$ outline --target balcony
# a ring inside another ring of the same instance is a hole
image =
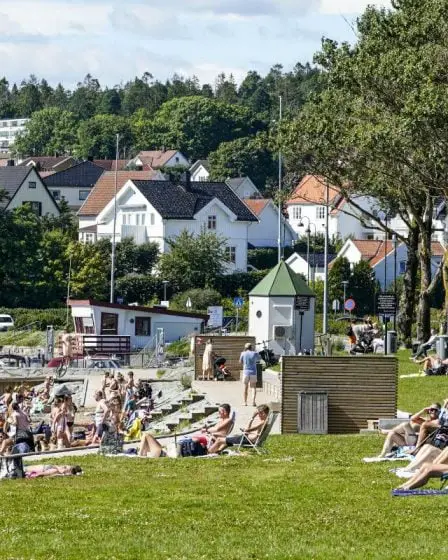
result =
[[[142,244],[148,241],[146,230],[146,226],[142,225],[122,225],[121,230],[121,239],[128,238],[133,239],[136,244]]]

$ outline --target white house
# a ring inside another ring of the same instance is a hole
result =
[[[208,160],[198,160],[190,167],[191,179],[193,182],[202,181],[208,181],[210,176],[210,168]]]
[[[25,129],[25,125],[29,120],[29,118],[17,118],[13,119],[0,119],[0,150],[3,152],[8,152],[12,147],[18,134],[22,133]]]
[[[256,186],[250,178],[246,176],[247,177],[230,178],[225,181],[228,186],[233,190],[238,197],[242,199],[255,198],[261,198],[263,196]]]
[[[395,266],[397,277],[405,273],[407,260],[407,246],[403,243],[397,243],[396,254],[395,256],[394,242],[388,239],[386,244],[384,240],[369,240],[347,239],[347,240],[335,258],[345,257],[353,265],[363,260],[368,261],[382,289],[386,288],[393,283],[395,275]],[[444,253],[444,249],[440,242],[432,242],[432,256],[431,261],[433,274],[436,272],[443,258]]]
[[[208,318],[207,315],[174,311],[159,307],[132,306],[99,302],[90,300],[69,300],[76,334],[94,335],[106,337],[121,336],[130,336],[130,350],[154,346],[157,329],[164,329],[164,342],[171,342],[194,333],[200,334]]]
[[[325,261],[323,253],[310,252],[309,257],[309,263],[306,254],[300,254],[295,252],[285,261],[296,274],[302,274],[307,280],[309,275],[310,284],[316,280],[324,280],[325,267],[324,266]],[[328,256],[328,263],[330,264],[336,257],[336,255],[330,253]]]
[[[104,172],[104,169],[90,161],[84,161],[69,168],[45,177],[45,182],[47,186],[56,200],[60,200],[65,199],[71,209],[76,211],[80,208],[89,195],[95,184]]]
[[[242,200],[258,219],[258,223],[252,224],[248,231],[249,237],[249,243],[254,247],[277,247],[278,241],[278,208],[271,199],[252,198]],[[281,214],[282,242],[282,246],[290,247],[293,241],[298,237],[287,220]]]
[[[0,168],[0,191],[6,191],[6,198],[2,202],[0,199],[0,208],[10,210],[28,204],[35,213],[39,216],[49,215],[54,216],[58,216],[60,212],[58,205],[42,180],[39,174],[34,167],[18,167],[10,165],[5,167]]]
[[[288,211],[288,220],[293,229],[300,235],[304,234],[309,225],[313,234],[325,234],[326,184],[324,179],[313,175],[306,175],[296,188],[286,204]],[[336,187],[329,185],[329,236],[334,239],[352,236],[359,239],[367,239],[373,237],[372,230],[365,226],[360,220],[362,213],[348,202],[340,193]],[[353,198],[358,206],[367,210],[371,210],[372,202],[370,197],[361,196]]]
[[[129,237],[133,238],[136,243],[157,242],[162,253],[169,251],[169,240],[178,236],[185,230],[196,235],[205,230],[214,233],[226,239],[228,257],[229,261],[228,272],[247,271],[248,229],[259,220],[225,183],[191,182],[187,179],[184,183],[165,181],[143,180],[128,180],[117,194],[117,218],[116,241]],[[98,215],[95,221],[97,238],[112,238],[114,215],[114,197]]]
[[[151,150],[147,151],[142,151],[138,153],[136,157],[130,160],[127,165],[128,169],[145,170],[157,170],[166,167],[175,167],[179,166],[186,167],[190,166],[188,159],[178,150]]]

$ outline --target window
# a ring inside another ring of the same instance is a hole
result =
[[[229,262],[233,264],[237,263],[236,262],[236,247],[227,247],[226,249],[226,253],[228,261]]]
[[[405,274],[406,270],[406,261],[400,261],[399,266],[399,273],[400,275]]]
[[[319,219],[324,219],[325,217],[325,207],[321,206],[316,208],[316,218]]]
[[[127,221],[128,217],[127,214],[123,214],[122,217],[122,221],[123,225],[127,225]]]
[[[59,190],[53,190],[55,191],[51,191],[51,193],[54,199],[57,201],[61,200],[61,191]]]
[[[154,225],[155,223],[155,217],[154,213],[151,213],[150,216],[150,225]]]
[[[149,317],[136,317],[135,320],[135,336],[150,336],[151,332],[151,318]]]
[[[145,225],[145,214],[143,213],[139,214],[138,212],[136,215],[136,225]]]
[[[302,209],[300,206],[293,206],[292,211],[292,218],[295,220],[299,220],[301,219]]]
[[[18,124],[17,121],[12,121],[11,126],[12,127],[17,127]]]
[[[216,216],[214,215],[210,216],[208,216],[208,230],[216,230]]]
[[[37,201],[25,201],[24,200],[23,205],[29,205],[29,206],[34,213],[38,216],[41,216],[42,214],[42,203]]]
[[[118,335],[118,315],[110,313],[101,313],[101,335]]]
[[[36,182],[34,181],[30,181],[28,184],[29,188],[32,189],[36,189]]]
[[[92,233],[85,233],[85,243],[89,243],[87,244],[94,243],[95,241],[95,235]]]
[[[90,191],[88,190],[80,190],[79,193],[79,200],[82,201],[86,200],[88,198]]]

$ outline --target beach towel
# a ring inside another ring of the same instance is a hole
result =
[[[433,489],[415,489],[411,490],[399,489],[392,489],[391,493],[393,497],[421,496],[447,495],[448,495],[448,489],[443,490]]]

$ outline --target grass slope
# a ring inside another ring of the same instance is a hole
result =
[[[448,552],[448,545],[441,536],[445,530],[447,497],[391,498],[390,491],[400,481],[388,471],[394,464],[363,464],[360,458],[378,453],[383,440],[380,435],[352,436],[272,436],[269,441],[269,455],[212,459],[148,460],[86,456],[77,460],[85,469],[85,474],[79,477],[26,481],[3,481],[0,486],[0,497],[4,506],[1,534],[1,558],[26,559],[198,559],[297,559],[444,558]],[[404,410],[417,410],[428,402],[448,395],[448,379],[401,379],[399,403]],[[401,357],[401,368],[416,371],[404,353]]]

